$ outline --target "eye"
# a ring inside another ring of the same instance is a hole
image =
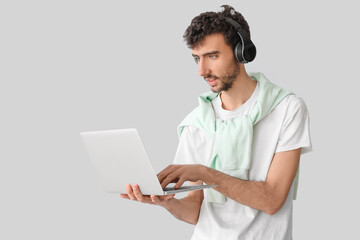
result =
[[[216,59],[218,56],[216,54],[212,54],[208,56],[210,57],[208,58],[212,59]]]
[[[194,57],[194,60],[197,65],[199,61],[199,57]]]

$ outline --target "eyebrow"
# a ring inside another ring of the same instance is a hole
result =
[[[206,56],[214,54],[217,54],[221,52],[219,51],[210,51],[212,52],[208,52],[201,55],[200,56]],[[194,57],[199,57],[198,55],[194,54],[191,55]]]

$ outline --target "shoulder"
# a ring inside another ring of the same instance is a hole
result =
[[[292,94],[284,98],[274,110],[258,124],[264,126],[268,125],[271,128],[275,128],[279,129],[283,128],[291,123],[295,121],[300,122],[306,121],[308,117],[308,113],[306,105],[304,100],[300,97],[296,95]]]
[[[179,125],[179,127],[181,126],[183,127],[189,125],[194,125],[192,124],[196,121],[196,117],[198,114],[199,110],[199,106],[196,107],[186,115],[184,119],[183,119]]]
[[[184,135],[191,138],[204,138],[202,137],[206,136],[202,130],[197,127],[193,125],[186,125],[188,126],[184,126],[183,133],[182,135]]]
[[[305,101],[300,97],[294,94],[291,94],[284,99],[282,103],[287,106],[290,107],[302,108],[306,107]]]
[[[306,112],[307,112],[307,109],[305,101],[300,97],[294,94],[292,94],[284,98],[274,110],[277,114],[284,114],[286,115],[294,113],[299,111]]]
[[[298,112],[300,112],[304,114],[307,114],[307,107],[305,101],[300,97],[296,95],[293,94],[288,96],[279,104],[280,105],[276,108],[280,108],[278,110],[282,112],[286,115],[293,115],[297,113]]]

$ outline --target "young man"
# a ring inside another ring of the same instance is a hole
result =
[[[199,68],[199,73],[210,86],[211,92],[199,96],[199,106],[186,117],[178,129],[180,140],[174,163],[159,173],[158,177],[163,187],[172,182],[176,183],[175,187],[180,187],[186,180],[194,184],[218,185],[214,189],[189,192],[187,197],[180,199],[169,196],[143,196],[137,185],[127,187],[127,194],[121,194],[122,197],[142,202],[160,205],[168,210],[179,219],[196,225],[192,239],[264,239],[271,240],[292,239],[292,209],[293,197],[296,193],[298,167],[301,154],[312,150],[309,132],[309,119],[306,106],[302,99],[274,85],[261,73],[247,73],[243,64],[255,58],[256,50],[250,39],[249,27],[242,15],[229,6],[225,6],[222,12],[206,12],[194,18],[184,35],[186,41]]]

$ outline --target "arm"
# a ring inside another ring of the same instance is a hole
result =
[[[174,195],[164,196],[158,196],[154,195],[148,196],[142,195],[139,189],[138,185],[131,186],[127,184],[127,194],[121,194],[121,197],[124,198],[146,203],[162,206],[166,209],[173,215],[180,220],[184,221],[191,224],[196,224],[198,220],[199,213],[203,198],[203,190],[194,191],[190,191],[186,197],[182,199],[178,199],[174,198]],[[198,182],[194,183],[189,184],[195,184],[199,185],[202,182]]]
[[[203,200],[203,190],[198,190],[196,191],[190,191],[186,197],[182,199],[180,199],[172,198],[172,202],[170,200],[166,206],[163,206],[173,215],[178,219],[194,225],[198,222],[198,219],[202,202]],[[198,183],[194,183],[197,185],[201,184],[201,182],[196,182]]]
[[[162,171],[158,176],[163,187],[172,182],[176,182],[175,187],[180,187],[186,180],[195,181],[200,180],[211,185],[218,185],[215,189],[232,199],[240,203],[265,212],[272,215],[281,209],[286,199],[298,168],[301,150],[300,147],[299,149],[283,152],[275,153],[265,182],[249,181],[239,179],[225,174],[216,170],[200,165],[171,165]]]

